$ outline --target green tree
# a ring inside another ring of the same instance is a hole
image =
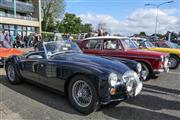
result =
[[[93,28],[92,29],[92,24],[85,23],[87,24],[82,25],[82,32],[85,33],[92,32]]]
[[[139,35],[143,37],[147,36],[146,35],[146,33],[144,32],[140,32]]]
[[[73,34],[80,33],[82,30],[82,25],[80,17],[78,17],[74,14],[68,13],[66,13],[60,25],[60,26],[59,30],[60,28],[65,30],[63,31],[66,33]]]
[[[45,31],[52,31],[48,29],[50,28],[48,27],[52,28],[52,23],[55,24],[55,21],[59,19],[60,19],[60,18],[64,12],[65,5],[65,1],[63,0],[41,0],[41,6],[42,10],[41,8],[42,12],[41,10],[42,16],[42,30]]]

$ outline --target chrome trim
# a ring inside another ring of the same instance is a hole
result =
[[[112,99],[106,102],[101,102],[102,105],[106,105],[112,102],[118,101],[122,101],[126,99],[124,98],[120,98],[118,99]]]
[[[154,69],[153,72],[164,72],[164,69]]]

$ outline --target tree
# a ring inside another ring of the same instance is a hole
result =
[[[89,24],[87,23],[83,25],[82,26],[82,30],[80,30],[84,33],[92,32],[92,28],[93,30],[92,25],[93,24]]]
[[[42,30],[45,31],[49,31],[48,28],[51,27],[52,22],[55,23],[55,21],[59,19],[64,12],[65,5],[65,1],[63,0],[42,0],[41,2],[41,6],[42,10],[41,8],[42,12],[41,10],[42,16]]]
[[[60,25],[61,28],[63,28],[65,33],[73,34],[80,33],[82,30],[82,25],[80,17],[78,17],[74,14],[68,13],[66,13]]]
[[[144,32],[140,32],[140,34],[138,34],[142,37],[145,37],[146,35],[146,33]]]

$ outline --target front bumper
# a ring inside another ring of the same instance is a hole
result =
[[[126,85],[121,85],[115,88],[117,91],[118,92],[114,95],[110,95],[104,99],[102,101],[101,99],[101,104],[105,105],[110,103],[113,102],[117,101],[121,101],[134,97],[140,93],[142,89],[143,85],[142,82],[138,82],[134,83],[135,87],[130,91],[128,91]]]
[[[170,62],[167,62],[169,63],[165,66],[164,67],[163,69],[155,69],[152,71],[156,74],[158,74],[164,72],[168,73],[169,72],[169,68]]]

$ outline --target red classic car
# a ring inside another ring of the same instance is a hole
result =
[[[100,37],[93,37],[85,39],[81,41],[77,42],[82,51],[87,54],[91,54],[101,56],[105,56],[118,57],[130,59],[135,60],[141,63],[144,71],[147,78],[148,79],[158,73],[164,72],[168,72],[169,68],[168,64],[168,60],[169,54],[157,52],[148,51],[144,50],[138,49],[138,46],[135,45],[133,41],[126,37],[107,36],[102,36]]]

